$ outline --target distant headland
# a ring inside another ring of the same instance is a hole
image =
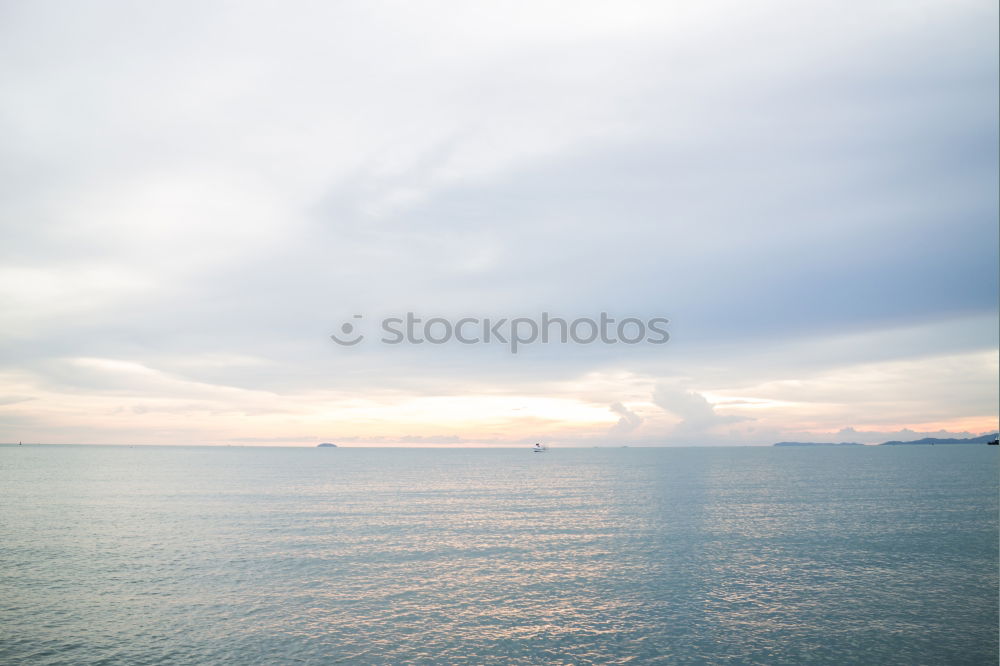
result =
[[[325,442],[317,445],[317,447],[324,448],[337,448],[337,445],[333,443]]]
[[[970,438],[935,438],[931,437],[909,441],[888,441],[878,444],[878,446],[917,445],[943,445],[966,444],[989,444],[997,441],[998,434],[989,434]],[[863,444],[852,442],[831,443],[815,442],[779,442],[772,445],[777,447],[796,446],[806,447],[855,446],[864,446]]]
[[[945,445],[952,444],[983,444],[991,442],[997,439],[998,434],[990,434],[977,437],[963,439],[955,438],[924,438],[919,440],[907,441],[887,441],[879,445],[934,445],[941,444]]]

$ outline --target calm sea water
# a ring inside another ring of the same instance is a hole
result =
[[[998,645],[998,450],[983,445],[822,449],[554,449],[541,455],[525,450],[291,449],[164,447],[0,447],[0,662],[7,664],[520,664],[997,664]]]

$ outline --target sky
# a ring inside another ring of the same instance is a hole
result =
[[[49,2],[5,1],[0,13],[0,442],[313,446],[326,440],[344,446],[677,446],[762,445],[780,441],[858,441],[978,435],[998,428],[998,9],[995,1],[743,2]],[[668,320],[666,343],[529,342],[516,351],[498,341],[385,344],[381,322],[408,315],[439,320],[432,337],[462,319],[624,318]]]

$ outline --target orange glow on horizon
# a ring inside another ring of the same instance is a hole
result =
[[[874,424],[868,424],[864,427],[854,428],[858,433],[875,432],[891,432],[903,430],[907,430],[919,433],[932,433],[938,431],[980,433],[996,432],[1000,429],[1000,425],[996,416],[977,416],[973,417],[961,417],[947,420],[922,422],[898,422]],[[840,432],[842,428],[803,428],[802,431],[814,434],[835,434]]]

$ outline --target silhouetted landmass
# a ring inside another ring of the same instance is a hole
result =
[[[317,445],[319,447],[329,447],[336,448],[337,446],[338,445],[331,443],[325,442]]]
[[[997,434],[990,434],[977,437],[960,439],[958,438],[924,438],[919,440],[907,441],[891,441],[885,442],[879,445],[936,445],[965,444],[984,444],[997,439]]]
[[[817,447],[846,446],[864,446],[863,444],[852,442],[831,443],[817,442],[798,442],[789,441],[785,442],[779,442],[772,445],[775,446],[781,447],[788,446]]]
[[[905,441],[891,441],[883,442],[878,446],[911,445],[927,445],[976,444],[987,444],[997,440],[998,434],[990,434],[969,438],[924,438],[919,440]],[[778,447],[815,447],[864,446],[863,444],[852,442],[831,443],[815,442],[779,442],[772,445]]]

